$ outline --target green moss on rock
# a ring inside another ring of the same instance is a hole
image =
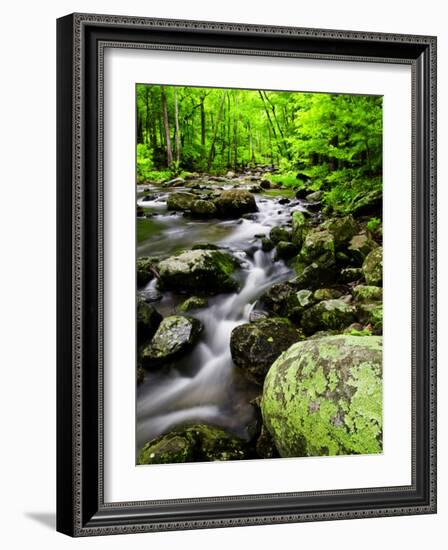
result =
[[[341,330],[352,323],[356,321],[355,312],[354,308],[341,299],[334,299],[321,301],[305,311],[302,316],[301,322],[301,326],[306,335],[310,335],[320,330]]]
[[[383,271],[383,247],[377,247],[369,253],[364,262],[362,268],[364,275],[366,281],[368,285],[380,286],[382,285]]]
[[[277,359],[267,374],[264,385],[261,407],[264,424],[272,435],[277,449],[282,457],[337,455],[352,454],[373,454],[382,453],[382,337],[340,335],[296,343]]]

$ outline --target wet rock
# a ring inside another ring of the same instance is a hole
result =
[[[153,278],[155,273],[157,270],[157,266],[158,260],[148,257],[142,257],[136,259],[136,266],[137,286],[141,287],[145,285]]]
[[[285,197],[281,198],[278,201],[279,204],[284,205],[289,204],[291,202],[290,199],[289,199]]]
[[[327,230],[320,230],[318,228],[309,230],[307,233],[301,249],[296,267],[296,271],[298,275],[303,271],[304,267],[312,263],[316,263],[323,268],[327,268],[333,266],[335,262],[335,245],[333,235]]]
[[[269,239],[267,238],[263,238],[261,241],[261,247],[264,252],[268,252],[272,250],[275,246],[273,242]]]
[[[242,189],[224,190],[215,201],[219,216],[226,218],[238,217],[243,214],[258,211],[258,208],[256,204],[255,198],[249,191]]]
[[[316,202],[321,201],[321,200],[323,196],[323,191],[318,190],[318,191],[313,192],[306,195],[306,200],[310,202]]]
[[[226,253],[219,250],[191,250],[172,257],[160,262],[158,267],[161,287],[179,292],[198,292],[202,294],[214,294],[233,291],[237,289],[238,285],[232,275],[236,267],[236,260]]]
[[[145,213],[145,212],[143,208],[139,206],[137,206],[136,209],[136,216],[139,217],[144,217]]]
[[[197,196],[193,193],[187,192],[174,192],[169,194],[167,200],[167,209],[173,211],[185,211],[190,209],[193,203],[197,200]]]
[[[191,317],[173,316],[163,318],[150,343],[144,347],[141,353],[141,361],[144,368],[149,369],[172,360],[180,356],[190,349],[196,342],[202,330],[202,325],[200,321]]]
[[[197,244],[193,245],[191,249],[194,250],[218,250],[221,248],[217,245],[212,243],[195,243]]]
[[[341,330],[356,321],[355,312],[354,308],[340,299],[334,299],[332,300],[325,300],[318,303],[305,311],[302,316],[301,323],[301,327],[308,336],[319,330]]]
[[[333,236],[335,248],[340,248],[348,244],[358,231],[358,226],[351,214],[347,216],[338,218],[332,218],[327,220],[320,226],[322,230],[328,230]]]
[[[272,436],[281,457],[320,456],[358,454],[376,454],[382,452],[382,338],[374,336],[358,336],[341,335],[300,342],[294,345],[278,358],[267,374],[264,385],[261,407],[264,424]]]
[[[310,193],[310,190],[306,188],[302,188],[302,189],[297,190],[295,195],[297,199],[302,200],[306,199],[307,195],[311,194]]]
[[[281,316],[288,316],[290,307],[289,302],[292,296],[297,292],[299,287],[290,282],[281,282],[273,285],[260,297],[259,304],[274,314]]]
[[[353,288],[353,296],[358,302],[367,303],[371,302],[382,301],[383,292],[382,288],[377,286],[363,285],[358,285]]]
[[[314,293],[314,297],[316,301],[318,301],[336,299],[340,298],[342,296],[342,292],[340,290],[333,288],[323,288],[316,290]]]
[[[301,211],[295,211],[292,215],[292,242],[298,246],[301,247],[305,238],[308,227],[308,222],[305,214]]]
[[[236,177],[236,176],[235,172],[231,171],[228,171],[226,174],[226,178],[231,179]]]
[[[270,240],[274,243],[276,244],[282,241],[287,241],[285,242],[291,241],[292,236],[292,232],[290,228],[284,227],[273,227],[270,231],[269,236]]]
[[[276,260],[282,259],[287,260],[292,258],[298,254],[299,248],[294,243],[283,241],[279,241],[276,246],[276,257],[275,255]]]
[[[381,215],[382,211],[382,190],[377,190],[375,191],[371,191],[357,196],[350,206],[350,211],[356,216],[377,215]]]
[[[252,323],[258,320],[263,319],[269,317],[269,313],[266,311],[259,309],[254,309],[250,312],[249,317],[249,322]]]
[[[341,274],[340,277],[341,281],[345,283],[349,283],[359,281],[363,279],[364,275],[363,270],[360,268],[345,268],[341,270]]]
[[[165,182],[163,185],[165,187],[174,187],[181,186],[185,184],[185,179],[183,178],[177,177]]]
[[[360,234],[354,236],[350,241],[350,243],[347,249],[348,254],[353,258],[358,265],[361,265],[367,256],[372,250],[378,246],[376,242],[371,239],[365,234]]]
[[[139,345],[150,340],[156,332],[162,320],[162,316],[154,307],[143,300],[139,299],[137,303],[136,320],[137,318],[137,341]]]
[[[217,209],[215,205],[212,201],[199,199],[192,202],[189,209],[191,214],[197,217],[201,217],[206,218],[215,216],[217,212]]]
[[[260,181],[260,187],[263,189],[269,189],[271,188],[271,184],[269,180],[265,179],[264,179]]]
[[[369,253],[364,262],[362,268],[364,275],[366,281],[368,285],[380,286],[382,285],[383,269],[383,247],[377,247]]]
[[[137,385],[143,384],[145,376],[145,372],[143,368],[141,367],[137,367],[136,374]]]
[[[286,318],[268,318],[237,326],[231,333],[230,347],[233,361],[244,373],[248,378],[261,386],[265,376],[271,365],[279,355],[295,342],[304,337]]]
[[[331,283],[334,279],[336,273],[332,267],[323,267],[314,262],[304,268],[302,263],[297,262],[295,266],[296,271],[298,274],[295,279],[293,279],[294,284],[299,288],[315,289]]]
[[[247,442],[217,427],[204,424],[197,424],[176,429],[145,444],[139,453],[138,464],[159,464],[168,463],[238,460],[250,457],[250,450]]]
[[[381,302],[372,302],[370,303],[358,303],[356,309],[358,320],[365,324],[372,326],[372,331],[376,334],[381,334],[383,327],[383,307]]]
[[[202,297],[194,296],[192,296],[184,301],[179,307],[179,310],[183,312],[187,312],[191,310],[203,308],[207,307],[208,304],[208,300]]]
[[[157,302],[161,300],[163,296],[161,292],[155,287],[151,285],[143,289],[138,291],[138,298],[148,303],[152,303]]]

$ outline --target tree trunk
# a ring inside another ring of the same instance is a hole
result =
[[[173,160],[170,132],[168,113],[167,100],[164,86],[161,86],[162,112],[163,110],[163,123],[165,131],[166,154],[167,162],[167,166],[171,167]]]
[[[178,167],[180,162],[181,148],[180,136],[179,123],[178,100],[177,94],[177,90],[178,89],[174,88],[174,99],[175,121],[175,134],[176,156],[176,160]]]
[[[212,141],[209,152],[207,167],[207,171],[210,171],[213,158],[214,149],[218,130],[220,123],[220,122],[222,115],[223,107],[227,92],[224,92],[222,96],[218,113],[216,123],[214,129]]]

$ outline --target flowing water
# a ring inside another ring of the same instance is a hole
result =
[[[201,320],[205,328],[199,342],[188,355],[154,372],[146,372],[144,382],[137,388],[137,418],[136,441],[137,453],[144,443],[179,425],[189,423],[208,423],[222,427],[242,437],[248,437],[247,429],[255,417],[255,410],[249,401],[259,394],[259,389],[247,382],[232,362],[229,343],[231,332],[237,325],[248,322],[251,311],[260,295],[273,284],[291,277],[292,271],[281,261],[273,261],[273,252],[262,252],[260,238],[254,235],[267,235],[271,227],[282,225],[290,221],[291,211],[304,209],[296,199],[285,205],[279,203],[280,196],[256,195],[259,211],[246,219],[194,221],[182,215],[167,212],[166,203],[167,191],[151,187],[157,197],[153,200],[145,200],[141,195],[138,199],[138,204],[150,210],[157,231],[145,241],[138,243],[137,256],[166,256],[197,243],[215,243],[241,259],[241,267],[237,274],[240,281],[240,290],[235,293],[217,295],[209,299],[208,307],[192,311],[191,315]],[[173,314],[177,304],[186,299],[165,291],[153,305],[163,315]],[[148,294],[157,294],[155,279],[143,291]]]

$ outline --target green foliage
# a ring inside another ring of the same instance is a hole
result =
[[[158,181],[187,172],[193,171],[223,174],[230,170],[236,171],[259,165],[270,165],[277,171],[269,176],[271,182],[279,183],[286,188],[299,188],[305,186],[311,190],[321,189],[325,191],[324,201],[329,208],[337,204],[339,210],[347,209],[357,194],[381,187],[382,159],[382,97],[357,95],[201,88],[148,85],[137,85],[137,181]]]
[[[368,329],[356,330],[358,329],[352,329],[349,333],[349,335],[354,336],[372,336],[372,334],[370,330]]]
[[[381,224],[381,220],[380,219],[376,217],[371,217],[367,224],[367,229],[372,232],[374,232],[378,229]]]

